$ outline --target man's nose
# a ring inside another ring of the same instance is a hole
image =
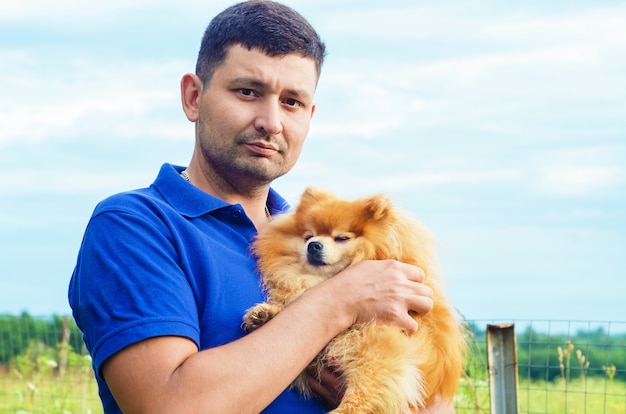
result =
[[[259,131],[264,131],[269,135],[277,135],[281,133],[283,129],[281,115],[280,102],[274,101],[267,101],[262,104],[255,120],[255,128]]]

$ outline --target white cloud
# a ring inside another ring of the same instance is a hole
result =
[[[136,130],[146,131],[157,137],[174,138],[178,135],[170,135],[178,129],[171,124],[163,126],[163,119],[155,117],[154,113],[162,112],[174,114],[180,113],[178,83],[185,66],[180,62],[164,62],[157,64],[153,62],[113,63],[105,65],[95,61],[71,60],[63,63],[62,67],[48,66],[42,75],[37,68],[45,67],[46,57],[41,57],[39,62],[33,54],[19,53],[20,59],[7,60],[10,64],[5,66],[9,76],[0,80],[4,93],[0,97],[0,144],[12,141],[39,141],[83,134],[96,128],[102,133],[119,125],[118,132],[129,131],[128,125],[133,124],[132,134],[117,137],[124,138],[132,137]],[[4,57],[15,55],[7,52]]]
[[[101,24],[108,21],[111,16],[125,9],[138,6],[138,3],[146,5],[147,1],[138,0],[133,2],[111,1],[93,1],[88,3],[78,0],[63,0],[51,2],[44,0],[31,0],[27,1],[17,0],[5,0],[0,3],[0,21],[14,23],[18,22],[23,23],[38,23],[46,25],[60,25],[66,22],[72,22],[79,23],[84,19],[89,19],[90,23]]]
[[[18,169],[0,173],[0,193],[5,197],[21,196],[33,194],[43,197],[51,195],[59,196],[65,194],[108,194],[132,188],[145,186],[154,179],[155,172],[125,170],[121,171],[91,172],[78,171],[71,168],[65,169]]]
[[[626,29],[618,29],[619,24],[608,25],[613,28],[591,37],[569,36],[569,32],[558,32],[558,39],[542,39],[538,33],[517,32],[497,38],[491,31],[489,42],[467,52],[426,59],[416,58],[399,50],[396,58],[382,59],[362,53],[332,58],[325,68],[318,95],[323,121],[319,128],[325,137],[338,134],[373,138],[396,127],[455,126],[467,130],[500,131],[515,135],[525,134],[537,138],[552,139],[582,122],[590,123],[601,120],[605,126],[621,120],[626,107],[623,97],[626,92],[623,74],[626,69],[626,42],[613,40],[612,34],[626,40]],[[507,49],[508,44],[526,35],[531,39]],[[566,24],[576,26],[583,17],[576,16],[575,22]],[[598,18],[594,17],[589,24],[599,24]],[[530,31],[535,27],[531,25],[524,29]],[[558,25],[559,19],[549,20]],[[423,43],[415,46],[417,52]]]
[[[626,189],[626,167],[623,161],[626,157],[626,147],[620,146],[599,145],[594,147],[589,146],[543,150],[535,159],[534,163],[536,167],[532,185],[544,195],[557,196],[586,197],[595,197],[602,194],[623,194]]]
[[[544,42],[589,43],[597,44],[606,50],[617,45],[626,45],[626,5],[622,4],[604,5],[598,4],[586,10],[579,10],[574,13],[553,14],[549,16],[529,16],[523,19],[494,24],[485,28],[484,34],[501,39],[517,39],[525,43],[532,42],[540,43]]]
[[[475,3],[470,7],[458,2],[440,2],[436,4],[416,4],[408,1],[394,4],[375,2],[356,4],[350,7],[339,7],[332,13],[325,14],[325,18],[317,23],[317,29],[329,39],[334,35],[347,36],[364,39],[365,44],[373,37],[388,40],[400,39],[404,41],[420,39],[431,39],[435,42],[438,37],[453,35],[469,30],[473,27],[480,27],[483,16],[481,5]]]
[[[119,0],[95,0],[87,2],[79,0],[60,0],[52,2],[47,0],[3,0],[0,4],[0,22],[22,22],[46,24],[53,26],[61,26],[69,22],[83,26],[90,26],[108,24],[116,17],[123,16],[130,12],[160,12],[164,15],[181,12],[186,8],[194,8],[200,10],[207,7],[207,2],[198,0],[179,0],[174,3],[167,0],[133,0],[132,2]],[[209,6],[217,12],[234,2],[227,0],[212,0]],[[207,19],[213,16],[209,15]]]
[[[626,172],[624,168],[616,165],[610,165],[608,166],[575,166],[553,167],[543,168],[540,172],[540,178],[539,185],[543,192],[555,195],[566,196],[589,196],[609,190],[619,191],[619,187],[623,192],[626,188]]]
[[[608,74],[612,78],[622,74],[626,63],[626,5],[588,7],[573,11],[538,16],[525,10],[516,13],[506,8],[496,8],[490,13],[480,13],[480,3],[469,16],[460,13],[470,9],[457,3],[453,9],[448,2],[441,5],[420,7],[411,6],[383,9],[353,10],[331,16],[327,22],[331,37],[337,33],[361,34],[365,38],[356,50],[357,58],[342,55],[338,57],[331,56],[331,65],[339,59],[341,73],[355,75],[358,80],[368,79],[368,75],[376,79],[385,79],[390,83],[404,82],[399,88],[428,85],[448,91],[461,87],[477,87],[492,90],[518,85],[521,91],[534,80],[537,86],[548,87],[546,73],[556,75],[560,79],[575,79],[582,84],[591,76],[603,77]],[[385,61],[375,55],[367,59],[366,46],[374,39],[388,39],[386,50],[394,50],[393,42],[400,42],[396,55],[386,55]],[[467,50],[459,50],[455,54],[431,52],[440,45],[470,45]],[[416,39],[413,49],[407,48],[406,39]],[[432,26],[438,27],[439,33],[431,33]],[[357,74],[367,74],[360,79]]]

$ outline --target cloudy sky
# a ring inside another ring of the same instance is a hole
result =
[[[308,17],[326,41],[329,53],[316,98],[318,108],[303,156],[294,171],[275,185],[294,204],[305,186],[312,184],[348,197],[385,192],[429,226],[442,242],[441,255],[449,295],[467,319],[525,319],[626,320],[626,1],[445,1],[435,2],[404,0],[372,1],[296,0],[286,2]],[[67,314],[66,289],[87,220],[97,202],[111,193],[150,185],[163,161],[185,166],[191,155],[194,129],[180,110],[178,83],[182,75],[193,70],[200,39],[208,21],[231,1],[151,1],[3,0],[0,11],[0,313],[27,311],[36,315]]]

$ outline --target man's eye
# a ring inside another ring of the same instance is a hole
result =
[[[247,96],[255,96],[255,94],[254,90],[245,88],[241,88],[243,89],[239,89],[239,91],[242,95]]]
[[[291,98],[287,98],[283,100],[283,103],[289,106],[294,106],[292,107],[301,106],[301,103],[295,99]]]

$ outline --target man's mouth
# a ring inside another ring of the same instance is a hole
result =
[[[269,143],[260,141],[254,141],[252,142],[245,143],[246,147],[252,152],[264,156],[271,156],[275,154],[279,151],[277,147]]]

